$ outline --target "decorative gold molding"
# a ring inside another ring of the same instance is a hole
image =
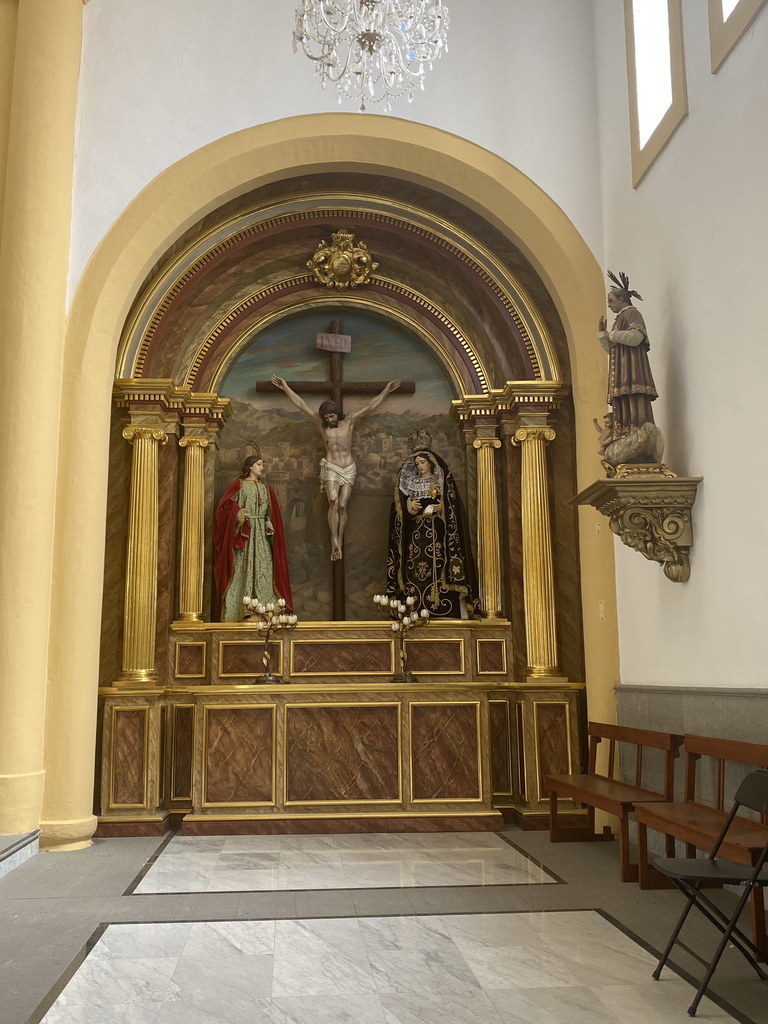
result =
[[[505,638],[475,638],[476,651],[477,675],[490,675],[499,676],[507,674],[507,646]],[[480,669],[480,645],[490,643],[501,644],[503,659],[503,665],[502,669],[495,671],[484,670]]]
[[[169,421],[189,418],[203,418],[207,427],[216,430],[221,427],[231,413],[230,400],[212,393],[196,393],[187,387],[179,387],[168,379],[116,379],[113,392],[117,408],[129,409],[137,414],[144,410]]]
[[[200,770],[199,774],[200,784],[200,809],[207,808],[237,806],[260,807],[277,807],[277,704],[264,702],[250,705],[242,703],[228,704],[202,703],[202,728],[200,732],[202,741]],[[209,715],[210,710],[255,710],[271,711],[272,746],[271,751],[271,801],[207,801],[207,797],[209,741],[208,743]]]
[[[501,447],[501,440],[494,438],[478,438],[473,441],[473,447],[477,450],[478,512],[478,553],[480,580],[480,595],[482,610],[488,619],[498,619],[501,614],[501,553],[500,548],[498,503],[494,457],[494,450]]]
[[[177,640],[175,644],[175,654],[174,677],[177,679],[200,679],[205,678],[206,673],[207,655],[207,643],[204,641],[195,641]],[[180,646],[199,647],[203,648],[202,669],[200,673],[188,674],[189,673],[181,674],[179,671],[179,650]]]
[[[483,767],[483,753],[481,719],[482,701],[448,700],[440,702],[411,700],[408,704],[409,734],[410,794],[410,804],[415,807],[422,804],[450,803],[466,803],[483,802],[485,789]],[[477,797],[458,797],[416,798],[414,794],[414,774],[413,769],[414,761],[413,738],[413,708],[418,707],[443,708],[460,706],[471,706],[475,708],[475,716],[477,751],[477,773],[478,793]]]
[[[646,558],[660,563],[667,578],[674,582],[686,582],[690,576],[689,552],[693,543],[692,510],[701,477],[672,477],[635,474],[628,476],[597,480],[570,500],[575,504],[592,506],[608,518],[611,530],[628,546],[638,551]]]
[[[343,229],[332,234],[332,244],[328,247],[324,240],[319,243],[312,257],[307,263],[307,267],[311,269],[316,282],[338,290],[358,287],[370,283],[372,273],[380,266],[373,259],[364,241],[354,244],[354,233]]]

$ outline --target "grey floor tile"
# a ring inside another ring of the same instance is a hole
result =
[[[296,917],[310,917],[343,916],[348,917],[355,916],[355,908],[351,892],[343,891],[303,891],[295,893]]]

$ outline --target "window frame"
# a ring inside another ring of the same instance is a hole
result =
[[[740,0],[726,20],[724,20],[721,0],[708,0],[711,71],[713,75],[718,72],[731,52],[752,24],[766,4],[767,0]]]
[[[664,115],[644,145],[640,147],[637,78],[633,10],[633,0],[624,0],[625,31],[629,101],[630,140],[633,188],[637,188],[688,113],[688,104],[683,32],[682,0],[667,0],[669,30],[672,101]],[[758,0],[763,4],[768,0]]]

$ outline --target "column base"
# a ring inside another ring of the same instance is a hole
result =
[[[560,674],[556,667],[551,669],[537,670],[528,669],[529,674],[525,677],[527,686],[536,687],[538,686],[547,687],[551,686],[560,687],[570,684],[568,678]]]
[[[81,819],[41,820],[40,825],[41,830],[40,849],[50,852],[61,852],[82,849],[89,847],[98,822],[94,814]]]
[[[202,614],[197,612],[189,612],[183,613],[183,612],[179,614],[177,621],[181,623],[202,622],[203,620]]]
[[[25,833],[36,830],[39,826],[39,820],[42,803],[45,772],[42,770],[28,773],[0,775],[0,835],[9,835]]]
[[[123,670],[118,678],[112,685],[116,688],[137,688],[144,687],[149,688],[157,686],[158,682],[158,675],[156,670],[139,669],[133,670]]]

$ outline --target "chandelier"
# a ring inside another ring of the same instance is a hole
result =
[[[407,94],[410,103],[417,87],[424,89],[424,74],[447,47],[448,11],[441,0],[302,0],[296,12],[296,26],[293,38],[294,53],[301,46],[306,56],[312,60],[324,88],[327,81],[338,88],[340,104],[344,97],[360,101],[360,112],[365,112],[366,103],[382,103],[385,111],[390,111],[390,100]]]

